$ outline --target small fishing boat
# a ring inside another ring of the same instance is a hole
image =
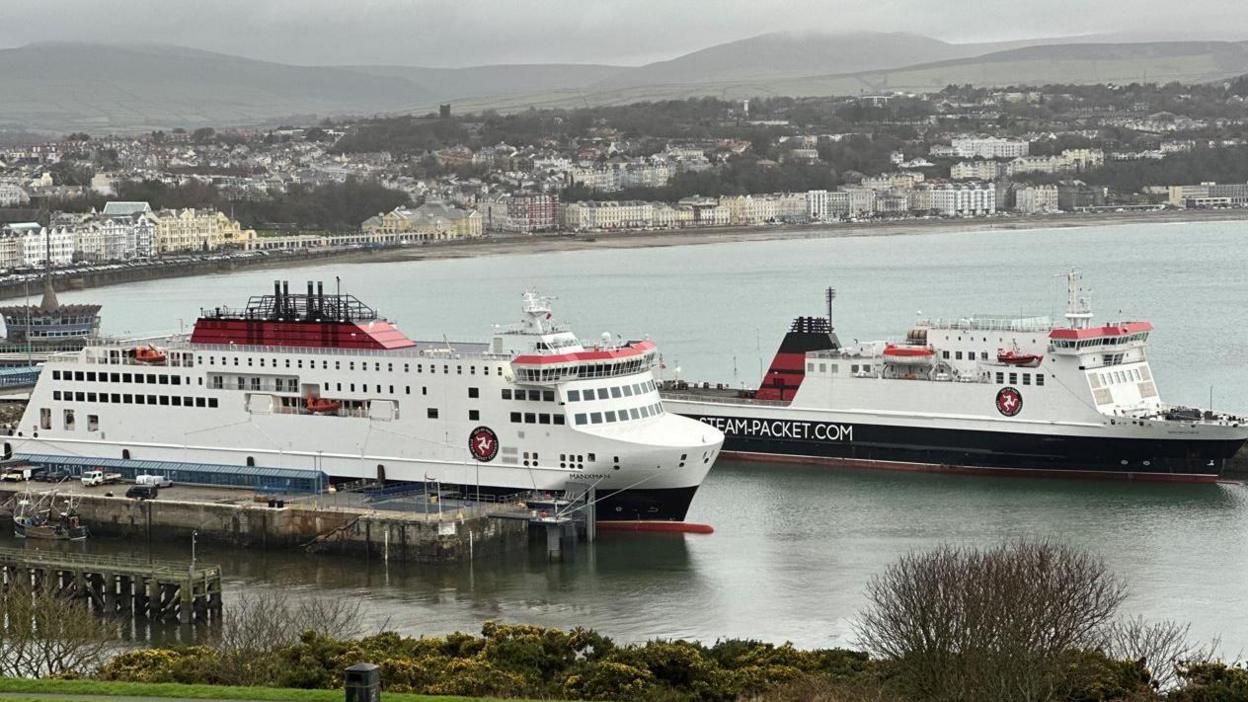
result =
[[[38,495],[29,490],[17,496],[13,512],[14,532],[16,537],[76,541],[86,539],[90,531],[82,522],[77,510],[78,501],[71,496],[63,496],[54,491]]]

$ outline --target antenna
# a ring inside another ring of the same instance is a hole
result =
[[[832,310],[833,302],[837,294],[836,290],[832,287],[828,287],[825,292],[827,311],[827,317],[830,330],[834,328]]]

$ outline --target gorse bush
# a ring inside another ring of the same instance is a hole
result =
[[[591,700],[655,700],[725,702],[756,695],[807,676],[850,682],[871,672],[872,664],[863,653],[836,649],[810,651],[752,641],[728,640],[710,646],[684,641],[654,641],[638,645],[619,646],[606,637],[583,628],[566,631],[532,626],[486,623],[480,637],[456,634],[444,637],[409,638],[389,632],[357,639],[342,639],[309,630],[294,643],[257,656],[252,666],[275,671],[268,685],[325,689],[341,687],[343,669],[364,659],[378,664],[387,691],[458,695],[482,695]],[[216,648],[200,646],[177,649],[148,649],[119,655],[100,671],[101,679],[152,682],[186,682],[241,683],[241,679],[222,679],[228,668]]]
[[[352,606],[253,600],[242,608],[244,621],[227,622],[223,633],[207,646],[132,651],[116,657],[98,672],[99,679],[129,681],[268,685],[309,689],[341,689],[343,669],[362,660],[378,663],[386,691],[449,695],[661,702],[1007,702],[1248,702],[1248,668],[1210,661],[1210,649],[1189,643],[1187,626],[1118,618],[1126,588],[1100,561],[1068,547],[1046,543],[1018,543],[987,549],[941,548],[904,557],[870,583],[858,633],[866,652],[837,649],[806,650],[749,640],[725,640],[709,645],[677,639],[622,645],[590,630],[485,623],[480,636],[457,633],[442,637],[406,637],[390,632],[357,638],[351,627],[358,618]]]

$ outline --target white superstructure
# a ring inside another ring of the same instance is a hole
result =
[[[304,296],[282,291],[253,299],[245,310],[216,309],[205,312],[189,337],[94,344],[79,352],[53,356],[45,366],[15,435],[7,439],[6,454],[189,462],[222,466],[314,469],[340,479],[372,479],[480,486],[498,492],[595,490],[604,498],[597,511],[600,519],[683,519],[690,500],[718,454],[724,437],[717,429],[665,412],[651,372],[657,353],[651,341],[584,344],[553,317],[548,298],[525,294],[522,322],[497,329],[489,343],[413,342],[352,297],[311,291]]]

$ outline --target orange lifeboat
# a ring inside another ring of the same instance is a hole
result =
[[[335,400],[313,396],[309,396],[305,398],[305,406],[308,411],[313,414],[330,414],[335,413],[341,408],[341,403]]]
[[[1034,367],[1040,365],[1043,356],[1034,354],[1024,354],[1014,350],[999,350],[997,354],[997,361],[1005,365],[1025,367]]]
[[[150,344],[137,347],[133,350],[134,359],[137,363],[151,365],[162,365],[166,363],[167,357],[164,350]]]
[[[924,364],[933,362],[935,351],[929,347],[925,346],[887,344],[883,350],[884,361],[895,363]]]

